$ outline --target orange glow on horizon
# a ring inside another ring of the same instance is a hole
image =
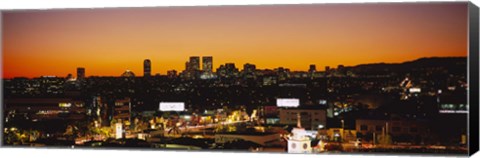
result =
[[[335,67],[340,64],[347,66],[377,62],[395,63],[413,60],[424,57],[436,57],[467,56],[467,2],[451,3],[359,4],[290,5],[270,6],[179,7],[93,9],[9,11],[3,13],[3,78],[22,77],[36,77],[44,75],[67,76],[68,73],[75,75],[77,67],[85,67],[87,76],[118,76],[128,69],[132,70],[137,76],[143,75],[143,59],[152,60],[152,74],[166,74],[167,70],[175,69],[179,72],[185,69],[185,62],[192,56],[213,56],[213,69],[217,68],[222,64],[233,61],[240,70],[246,62],[255,64],[258,69],[284,67],[293,70],[307,70],[310,64],[316,64],[318,70],[323,70],[325,66]]]

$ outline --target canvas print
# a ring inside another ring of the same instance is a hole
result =
[[[396,3],[215,6],[118,8],[78,9],[16,10],[2,11],[2,52],[3,60],[2,145],[12,147],[108,149],[183,150],[322,154],[333,153],[468,154],[467,124],[468,108],[467,102],[468,16],[468,2],[440,3]]]

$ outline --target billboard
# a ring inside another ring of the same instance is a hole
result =
[[[468,105],[466,104],[441,104],[439,108],[439,113],[454,113],[467,114],[468,112]]]
[[[185,106],[184,102],[160,102],[159,106],[159,110],[162,111],[183,111],[185,110]]]
[[[411,88],[409,88],[409,92],[412,93],[420,93],[421,92],[421,88],[415,87]]]
[[[298,107],[300,104],[300,100],[297,98],[278,98],[276,103],[277,103],[278,108],[279,107]]]

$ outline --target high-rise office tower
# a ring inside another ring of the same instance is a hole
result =
[[[211,56],[206,56],[202,57],[202,68],[203,72],[200,76],[201,79],[210,79],[215,77],[215,75],[213,73],[213,57]]]
[[[254,78],[255,76],[256,66],[253,64],[247,63],[243,65],[243,77],[248,78]]]
[[[313,76],[314,78],[317,70],[316,69],[316,65],[314,64],[310,64],[309,67],[308,72],[308,76],[313,78]]]
[[[253,73],[256,69],[256,65],[248,63],[246,63],[245,65],[244,63],[243,70],[245,73]]]
[[[211,73],[214,71],[212,70],[213,64],[213,57],[211,56],[206,56],[202,57],[202,70],[207,73]]]
[[[187,62],[185,62],[185,70],[183,71],[190,71],[191,67],[190,69],[190,64],[187,60]]]
[[[191,56],[190,59],[189,63],[190,65],[191,70],[196,71],[200,70],[200,57],[196,56]]]
[[[78,67],[77,70],[77,79],[81,80],[85,79],[85,68],[81,67]]]
[[[330,74],[331,70],[332,69],[328,66],[325,66],[325,74],[328,75]]]
[[[309,67],[309,72],[311,73],[316,72],[316,65],[315,64],[311,64]]]
[[[199,77],[200,75],[200,57],[198,56],[191,56],[188,62],[187,63],[187,69],[185,73],[185,77],[189,79],[194,79]]]
[[[144,77],[148,77],[151,76],[151,61],[149,59],[145,59],[143,64],[144,72]]]
[[[234,63],[226,63],[225,65],[226,73],[227,77],[231,77],[235,76],[238,72],[238,67],[237,69]]]
[[[217,76],[224,77],[226,77],[226,69],[225,65],[220,65],[216,70]]]
[[[344,65],[338,65],[337,70],[337,74],[342,75],[346,75],[346,70]]]

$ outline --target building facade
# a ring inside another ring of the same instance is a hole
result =
[[[404,142],[418,144],[422,141],[422,139],[427,137],[429,132],[428,133],[427,123],[419,120],[392,120],[370,119],[357,119],[356,122],[356,126],[357,136],[358,136],[367,140],[370,138],[380,143],[382,137],[388,138],[390,142]]]
[[[132,105],[131,100],[130,98],[125,98],[123,99],[119,99],[115,100],[115,104],[114,108],[113,119],[119,120],[119,119],[123,121],[130,121],[131,123],[131,109]]]
[[[150,77],[151,75],[151,61],[149,59],[145,59],[143,65],[144,73],[144,77]]]
[[[309,129],[314,130],[318,129],[320,127],[325,127],[326,125],[326,112],[324,109],[304,108],[292,108],[290,109],[279,109],[279,117],[280,121],[279,122],[280,124],[293,125],[297,124],[297,114],[301,114],[301,123],[305,129]]]
[[[78,67],[77,70],[77,78],[78,80],[82,80],[85,79],[85,68],[81,67]]]

